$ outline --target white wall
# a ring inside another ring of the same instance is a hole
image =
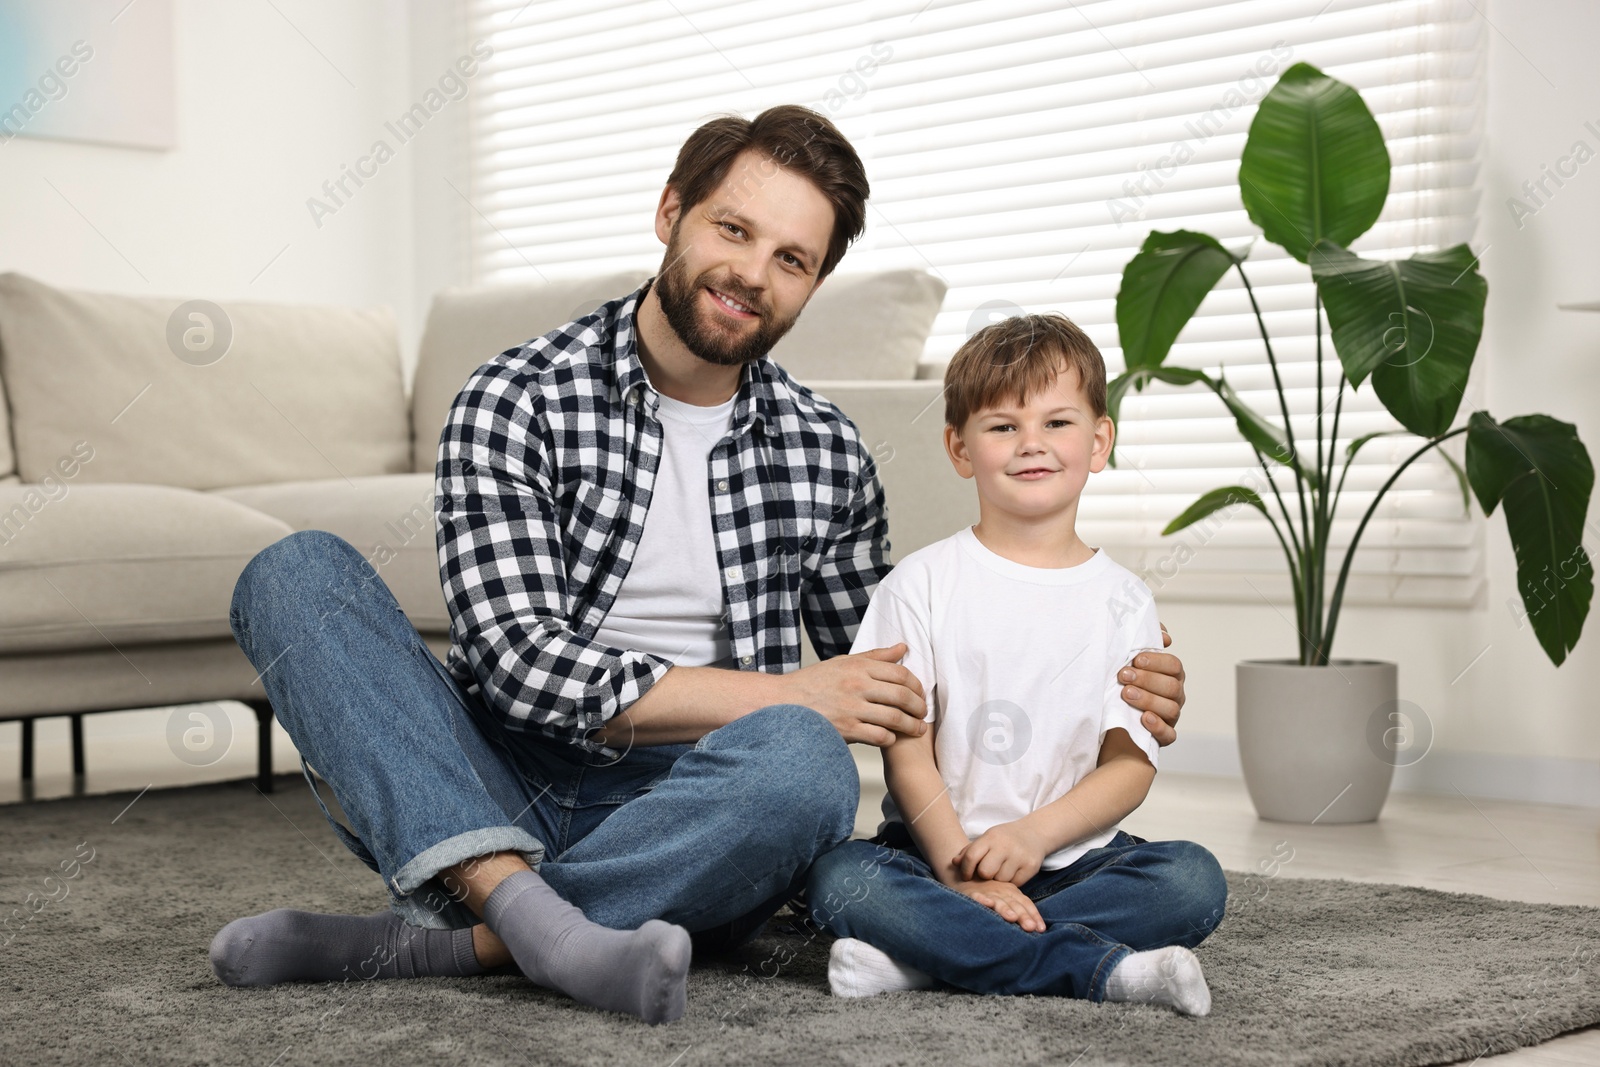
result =
[[[1476,369],[1484,405],[1497,418],[1540,411],[1576,424],[1592,455],[1600,458],[1600,314],[1559,311],[1556,303],[1600,299],[1600,160],[1588,163],[1519,228],[1505,202],[1582,139],[1600,153],[1600,137],[1583,126],[1589,120],[1600,130],[1600,80],[1593,75],[1589,44],[1600,37],[1600,6],[1578,0],[1504,0],[1479,7],[1493,24],[1480,26],[1488,38],[1486,155],[1478,249],[1490,288],[1485,338]],[[1591,616],[1585,635],[1563,668],[1553,668],[1526,625],[1520,628],[1508,603],[1518,604],[1514,563],[1501,514],[1488,523],[1488,603],[1474,610],[1347,608],[1335,651],[1340,657],[1393,659],[1400,663],[1400,696],[1420,706],[1434,729],[1434,747],[1423,760],[1397,773],[1396,787],[1600,806],[1600,617]],[[1293,656],[1294,636],[1287,620],[1268,607],[1171,604],[1162,608],[1189,671],[1190,701],[1168,767],[1232,773],[1238,768],[1233,726],[1233,665],[1238,659]],[[1600,551],[1600,510],[1592,502],[1586,544],[1591,554]]]
[[[412,158],[412,227],[416,256],[413,264],[412,301],[423,322],[433,295],[446,286],[471,284],[470,223],[472,217],[469,145],[469,98],[443,110],[432,120],[417,143],[421,149]],[[411,30],[411,63],[419,84],[435,79],[463,55],[469,54],[465,0],[410,0]],[[476,91],[477,82],[469,82],[469,92]]]
[[[275,4],[178,0],[174,5],[178,148],[153,151],[19,137],[0,146],[0,270],[20,271],[64,287],[132,293],[355,305],[388,304],[396,308],[403,340],[410,341],[419,325],[412,287],[411,175],[406,146],[319,228],[305,202],[385,135],[382,123],[403,111],[413,95],[408,60],[409,30],[404,0],[275,0]],[[118,48],[116,26],[107,23],[89,43],[100,51]],[[71,93],[52,107],[72,107]]]

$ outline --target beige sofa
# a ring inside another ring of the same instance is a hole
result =
[[[448,619],[438,577],[432,510],[435,450],[448,408],[469,374],[490,357],[633,290],[650,272],[636,271],[522,287],[448,290],[435,297],[420,345],[413,389],[408,389],[390,310],[196,301],[66,291],[18,274],[0,274],[0,720],[21,719],[23,787],[33,780],[33,719],[71,716],[74,771],[83,781],[82,715],[93,712],[239,699],[258,713],[261,788],[270,789],[270,709],[256,674],[231,637],[228,614],[234,580],[254,553],[296,529],[326,529],[348,539],[374,564],[428,644],[442,657],[448,645]],[[973,497],[942,456],[940,382],[917,377],[919,356],[946,287],[921,270],[831,277],[771,357],[854,419],[878,459],[886,487],[895,559],[974,520]]]

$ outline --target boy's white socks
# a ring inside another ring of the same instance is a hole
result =
[[[1181,946],[1173,946],[1128,954],[1108,976],[1104,998],[1109,1001],[1166,1005],[1184,1014],[1202,1016],[1208,1014],[1212,1002],[1199,960],[1192,951]],[[877,948],[857,938],[839,938],[830,949],[828,976],[831,993],[844,997],[863,997],[884,993],[932,988],[934,981],[929,975],[898,962]]]
[[[1169,946],[1163,948],[1128,954],[1113,970],[1107,980],[1104,999],[1110,1001],[1167,1005],[1184,1014],[1202,1016],[1208,1014],[1211,1004],[1211,996],[1198,959],[1192,951],[1182,946]]]
[[[835,996],[862,997],[883,993],[931,988],[934,980],[926,974],[897,962],[880,950],[858,939],[842,938],[835,941],[830,951],[828,974],[830,989]]]

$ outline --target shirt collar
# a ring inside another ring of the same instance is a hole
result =
[[[639,395],[652,417],[658,418],[660,394],[649,380],[637,348],[637,309],[657,276],[652,276],[624,299],[617,313],[617,328],[614,334],[614,376],[617,399],[624,405],[633,402],[630,396]],[[743,365],[730,426],[730,433],[741,434],[754,423],[760,423],[763,430],[776,421],[777,405],[774,383],[774,369],[768,353]]]

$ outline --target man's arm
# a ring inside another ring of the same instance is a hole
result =
[[[518,372],[494,362],[480,369],[465,385],[451,409],[441,440],[436,475],[437,536],[442,585],[455,641],[461,647],[489,709],[511,730],[534,730],[578,743],[654,686],[672,666],[668,660],[638,650],[618,649],[578,636],[565,615],[568,576],[542,402]]]
[[[919,731],[925,706],[919,681],[896,662],[904,653],[904,644],[844,656],[783,675],[718,668],[673,666],[646,694],[591,736],[612,748],[689,742],[756,709],[774,704],[800,704],[817,710],[835,726],[847,742],[888,745],[897,735]]]
[[[857,440],[853,440],[859,466],[856,484],[843,514],[831,524],[830,538],[815,573],[802,577],[802,618],[819,661],[849,653],[873,592],[891,569],[885,495],[873,457]]]

